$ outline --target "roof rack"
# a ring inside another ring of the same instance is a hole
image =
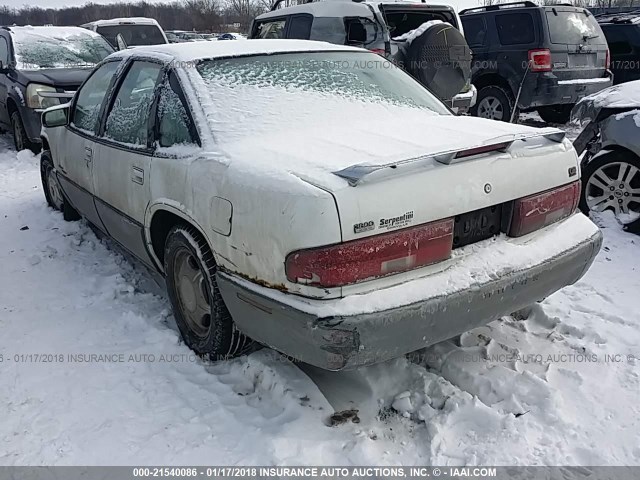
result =
[[[531,1],[525,0],[527,1],[505,3],[487,6],[481,6],[464,9],[459,12],[460,15],[472,12],[493,11],[497,11],[506,8],[513,8],[517,6],[526,7],[538,7],[538,5]]]

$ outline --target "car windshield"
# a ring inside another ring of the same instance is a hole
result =
[[[195,81],[204,84],[213,103],[212,113],[216,118],[216,124],[211,126],[223,141],[234,141],[279,132],[301,130],[320,131],[328,125],[347,131],[355,129],[372,130],[383,127],[390,117],[401,118],[409,123],[415,118],[423,119],[425,115],[447,115],[451,112],[425,88],[407,74],[380,56],[372,53],[352,51],[334,52],[329,51],[265,55],[201,61],[197,68],[200,78]]]
[[[161,31],[159,27],[155,25],[109,25],[101,26],[96,29],[97,33],[105,37],[110,44],[116,48],[117,42],[116,38],[118,34],[121,34],[127,46],[153,45],[166,43]]]
[[[600,38],[602,33],[600,28],[597,22],[591,14],[586,14],[581,11],[564,11],[555,9],[547,10],[546,14],[551,42],[559,44],[603,43],[604,39]]]
[[[85,67],[93,67],[114,51],[105,39],[98,35],[85,29],[73,27],[14,27],[11,32],[13,40],[17,68],[28,70],[35,69]]]

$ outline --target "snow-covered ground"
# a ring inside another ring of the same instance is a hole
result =
[[[15,155],[6,136],[0,138],[0,465],[180,464],[403,464],[467,465],[472,464],[640,464],[640,237],[622,232],[611,217],[596,218],[605,235],[604,247],[591,270],[581,282],[553,295],[530,312],[521,312],[412,356],[353,372],[335,374],[295,366],[268,348],[230,362],[208,365],[196,361],[177,336],[167,299],[145,271],[128,261],[107,241],[100,241],[84,222],[68,223],[46,206],[40,184],[38,158],[25,151]],[[358,408],[360,421],[327,426],[333,411]]]

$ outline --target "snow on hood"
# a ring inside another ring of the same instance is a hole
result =
[[[115,51],[102,36],[89,30],[79,27],[60,27],[27,26],[23,27],[9,27],[13,41],[16,63],[18,68],[27,70],[47,68],[89,67],[94,66]]]
[[[201,77],[192,69],[188,72],[202,83],[196,90],[207,117],[209,127],[219,148],[229,160],[255,170],[292,174],[329,188],[343,188],[347,182],[331,173],[355,164],[384,164],[423,156],[427,154],[474,147],[504,135],[537,132],[536,128],[471,117],[454,116],[442,109],[437,113],[426,108],[368,98],[358,99],[336,93],[323,93],[293,88],[286,88],[262,85],[226,85],[219,76],[216,81],[204,84]]]
[[[405,41],[408,45],[415,39],[419,37],[431,27],[441,23],[446,23],[439,20],[431,20],[422,24],[417,28],[406,33],[400,36],[393,38],[394,41]]]
[[[607,88],[584,98],[579,101],[572,111],[572,123],[583,124],[592,119],[596,118],[601,109],[606,108],[619,108],[619,109],[640,107],[640,80],[636,80]]]

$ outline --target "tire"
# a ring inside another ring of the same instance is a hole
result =
[[[11,115],[11,122],[14,140],[14,145],[17,152],[26,149],[31,150],[35,155],[41,152],[41,145],[38,143],[32,142],[28,137],[19,113],[15,110]]]
[[[464,37],[460,31],[448,24],[440,23],[427,28],[419,37],[413,39],[407,50],[406,57],[406,70],[440,99],[446,101],[450,100],[462,90],[470,78],[472,55]]]
[[[487,86],[480,89],[478,93],[476,104],[469,110],[473,116],[507,122],[510,122],[515,106],[515,100],[511,92],[504,88],[499,86]],[[518,117],[517,112],[513,119],[517,120]]]
[[[234,357],[246,352],[253,342],[237,329],[219,291],[215,278],[217,268],[212,253],[205,240],[192,226],[178,225],[171,229],[165,243],[164,265],[165,269],[167,289],[173,309],[175,319],[184,341],[190,349],[210,360],[220,360]]]
[[[555,105],[537,108],[537,112],[544,121],[548,123],[563,124],[567,123],[570,119],[571,111],[574,105],[572,104],[566,105]]]
[[[41,179],[44,193],[47,203],[50,207],[63,213],[64,220],[69,221],[79,220],[80,216],[76,210],[70,205],[63,192],[55,173],[52,159],[50,151],[47,150],[42,153],[40,160]]]
[[[599,211],[610,210],[614,212],[618,221],[628,228],[633,229],[640,223],[640,218],[633,218],[640,215],[640,193],[633,192],[640,192],[640,159],[630,152],[612,151],[606,151],[596,156],[582,169],[582,192],[579,206],[583,213],[588,214],[590,210]],[[620,179],[621,170],[623,167],[626,174],[624,178]],[[624,211],[626,207],[628,214]]]

